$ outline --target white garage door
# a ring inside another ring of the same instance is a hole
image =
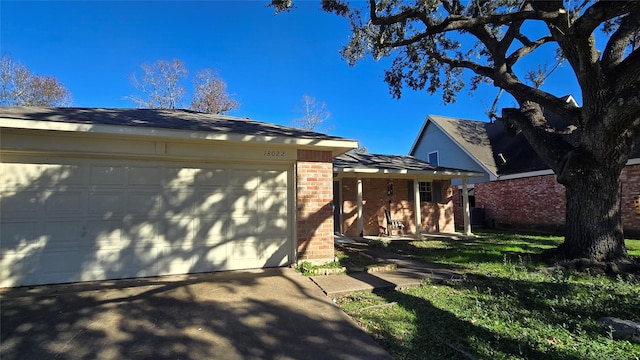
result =
[[[3,156],[0,170],[1,272],[1,287],[175,274],[281,266],[291,262],[293,249],[288,215],[291,195],[291,175],[287,166],[198,164],[120,160],[71,159],[41,159]]]

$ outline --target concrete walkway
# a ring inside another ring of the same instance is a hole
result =
[[[399,254],[377,248],[371,248],[367,244],[355,242],[341,242],[341,246],[346,247],[354,251],[358,251],[381,261],[395,263],[397,267],[397,271],[368,273],[352,273],[344,275],[332,275],[314,276],[310,279],[319,286],[327,296],[337,296],[360,291],[372,291],[386,289],[396,289],[420,285],[424,279],[431,279],[437,281],[457,281],[462,278],[461,274],[449,267],[433,264],[428,264],[410,259]]]

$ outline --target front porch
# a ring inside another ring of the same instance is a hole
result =
[[[409,242],[410,241],[421,240],[425,241],[434,240],[463,240],[475,238],[475,234],[467,235],[457,232],[452,233],[423,233],[419,236],[412,234],[381,236],[368,236],[351,238],[341,234],[334,234],[334,244],[338,245],[361,242],[367,242],[367,243],[383,241],[384,242],[405,241]]]
[[[402,156],[348,153],[334,159],[334,232],[353,238],[382,238],[381,235],[387,235],[389,239],[418,239],[431,236],[456,236],[451,183],[452,178],[462,178],[463,189],[466,187],[468,177],[480,176],[481,174],[464,170],[441,167],[407,156]],[[463,195],[463,210],[464,235],[472,236],[469,213],[468,197]]]

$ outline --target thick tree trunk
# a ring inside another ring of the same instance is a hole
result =
[[[558,249],[558,255],[567,260],[580,259],[587,259],[600,262],[617,262],[629,260],[624,241],[620,203],[620,170],[603,167],[596,167],[591,164],[584,164],[580,170],[575,172],[570,181],[564,183],[566,190],[566,228],[565,241]]]

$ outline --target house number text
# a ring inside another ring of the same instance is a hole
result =
[[[274,150],[265,150],[263,154],[263,156],[268,157],[283,157],[285,156],[285,152],[284,151]]]

